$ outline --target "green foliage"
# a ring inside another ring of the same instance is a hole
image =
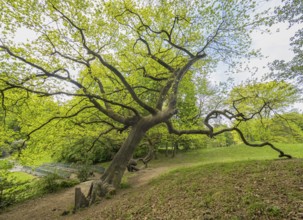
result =
[[[3,168],[3,166],[0,170],[0,209],[4,208],[15,203],[20,202],[32,197],[34,193],[32,189],[34,188],[31,176],[30,178],[26,175],[22,177],[19,175],[12,173],[9,172],[7,167]]]
[[[5,160],[0,160],[0,170],[7,170],[13,167],[13,163],[11,161],[4,159]]]
[[[303,139],[303,130],[302,126],[303,120],[303,115],[299,113],[295,112],[287,113],[280,115],[275,115],[274,117],[268,118],[254,119],[240,124],[239,127],[243,132],[248,141],[269,141],[281,143],[302,143]],[[240,141],[235,135],[234,137],[236,142]]]
[[[0,209],[5,207],[9,205],[14,203],[16,199],[13,193],[10,192],[10,189],[13,188],[13,181],[15,180],[9,180],[8,175],[8,171],[6,170],[0,170]]]
[[[37,183],[38,189],[43,193],[52,193],[57,191],[63,188],[71,187],[79,183],[78,182],[77,180],[71,180],[63,179],[58,175],[54,173],[51,173],[44,177],[40,180]]]
[[[0,209],[4,208],[10,205],[27,200],[32,198],[46,193],[50,193],[58,191],[59,189],[71,187],[79,183],[77,180],[63,179],[55,174],[50,174],[40,179],[35,178],[28,174],[20,172],[10,172],[8,169],[12,168],[7,162],[3,163],[1,159],[0,178]]]
[[[88,179],[92,174],[92,170],[90,164],[86,162],[85,164],[80,165],[79,170],[78,168],[77,176],[80,182],[83,182],[88,180]]]
[[[84,135],[86,136],[82,137],[74,138],[74,142],[66,143],[65,142],[66,146],[61,147],[61,151],[59,156],[59,160],[75,163],[84,163],[87,161],[91,161],[95,164],[96,163],[105,162],[111,160],[119,148],[119,141],[113,140],[109,136],[105,138],[100,139],[93,145],[95,140],[93,137],[89,137],[89,134]]]
[[[58,181],[62,178],[59,175],[52,173],[42,178],[44,179],[40,180],[42,190],[46,193],[50,193],[58,191],[60,189],[60,185]]]
[[[268,117],[272,115],[274,111],[279,112],[299,100],[298,91],[291,84],[284,82],[280,82],[272,81],[264,83],[256,82],[251,82],[246,85],[241,85],[236,87],[232,89],[228,102],[231,107],[236,109],[243,114],[248,118],[255,115],[259,116]]]

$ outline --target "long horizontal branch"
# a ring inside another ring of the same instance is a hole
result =
[[[283,157],[292,158],[292,156],[288,154],[285,154],[283,151],[276,147],[272,144],[268,142],[264,142],[259,144],[255,143],[249,143],[244,136],[243,132],[238,128],[234,127],[233,128],[229,128],[223,129],[217,132],[213,133],[213,136],[216,136],[225,132],[227,132],[236,131],[239,135],[244,144],[248,145],[246,146],[257,147],[261,147],[268,146],[272,148],[274,150],[278,152],[279,152],[279,157]]]

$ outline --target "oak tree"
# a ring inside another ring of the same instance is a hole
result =
[[[107,127],[109,131],[128,132],[125,140],[101,179],[93,184],[88,197],[90,203],[100,196],[113,192],[120,185],[121,179],[128,163],[132,157],[134,151],[147,132],[156,125],[165,124],[169,133],[179,135],[197,134],[206,135],[211,138],[223,133],[232,131],[237,132],[245,143],[251,146],[269,146],[278,151],[280,157],[291,157],[267,142],[260,144],[250,144],[236,126],[214,130],[211,120],[221,116],[229,120],[246,121],[253,117],[240,113],[236,107],[226,110],[214,109],[208,113],[202,113],[205,117],[200,123],[200,128],[176,129],[172,119],[178,117],[179,109],[186,111],[187,97],[179,96],[184,78],[194,81],[211,70],[219,60],[230,64],[235,59],[251,56],[249,49],[250,43],[249,31],[258,25],[263,15],[256,12],[256,1],[246,0],[189,1],[173,0],[166,1],[158,0],[147,1],[117,0],[21,0],[11,1],[1,0],[0,29],[0,89],[1,105],[5,110],[8,92],[18,92],[22,91],[26,94],[34,93],[42,98],[52,96],[58,99],[68,97],[77,98],[81,104],[76,109],[74,105],[64,113],[46,118],[45,122],[29,133],[28,139],[32,133],[55,121],[73,117],[83,113],[93,111],[102,116],[98,122],[102,128]],[[32,35],[27,41],[16,38],[17,34],[23,31]],[[263,110],[256,108],[256,113]]]

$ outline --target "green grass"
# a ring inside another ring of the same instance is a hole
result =
[[[18,181],[22,181],[23,182],[35,179],[36,178],[32,175],[22,172],[12,172],[10,173],[9,174],[9,179],[14,179]]]
[[[112,201],[111,206],[100,211],[100,218],[105,219],[159,219],[201,219],[290,219],[295,218],[300,215],[299,210],[303,209],[303,195],[300,187],[302,187],[303,165],[303,159],[295,159],[291,160],[283,160],[243,161],[228,163],[217,163],[207,164],[175,170],[156,179],[146,186],[140,188],[124,197]],[[112,207],[115,207],[115,212],[112,211]]]
[[[289,160],[279,159],[277,152],[268,147],[254,148],[243,145],[237,145],[232,147],[199,149],[177,154],[175,158],[165,157],[159,154],[159,160],[152,161],[149,167],[174,166],[184,164],[184,168],[178,168],[155,179],[146,187],[128,196],[125,201],[115,201],[115,207],[119,207],[115,214],[103,209],[105,219],[121,218],[126,219],[157,219],[160,215],[162,219],[284,219],[296,216],[299,209],[303,209],[302,179],[303,173],[303,159],[297,159]],[[280,149],[296,158],[303,158],[303,144],[276,144]]]
[[[250,147],[243,144],[228,147],[214,148],[207,148],[195,150],[192,150],[188,152],[182,153],[177,154],[175,158],[167,158],[165,163],[195,163],[204,164],[220,162],[231,162],[251,160],[259,160],[278,159],[279,153],[273,150],[269,147],[263,147],[259,148],[255,147]],[[278,147],[286,153],[291,155],[295,158],[303,158],[303,144],[278,144],[274,145]],[[164,159],[162,154],[160,160],[154,164],[160,163],[162,165]]]

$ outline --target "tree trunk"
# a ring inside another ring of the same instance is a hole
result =
[[[135,150],[138,145],[143,138],[148,129],[151,127],[149,123],[141,119],[136,125],[132,127],[129,134],[127,138],[124,142],[119,150],[114,157],[110,165],[106,170],[99,181],[95,181],[91,186],[90,192],[87,197],[89,201],[89,205],[93,203],[98,197],[103,197],[109,194],[114,194],[116,189],[120,188],[120,184],[128,163],[132,157]]]
[[[172,158],[174,158],[177,152],[178,148],[178,142],[173,142],[172,146],[173,146],[172,154]]]
[[[140,119],[136,124],[132,126],[128,136],[124,142],[119,150],[114,157],[110,165],[102,176],[100,180],[92,183],[91,187],[87,196],[88,201],[90,206],[97,198],[107,196],[115,193],[116,189],[120,188],[120,184],[124,173],[127,167],[128,162],[132,157],[135,150],[149,129],[158,124],[169,119],[176,111],[168,110],[164,112],[159,112],[156,114],[147,116]]]
[[[165,155],[165,157],[168,157],[168,143],[166,142]]]
[[[101,178],[102,181],[106,182],[116,188],[119,188],[124,172],[130,159],[131,159],[134,152],[136,148],[140,142],[143,138],[146,132],[143,128],[145,126],[141,126],[138,124],[132,128],[127,138],[119,150],[114,157],[110,165]]]

